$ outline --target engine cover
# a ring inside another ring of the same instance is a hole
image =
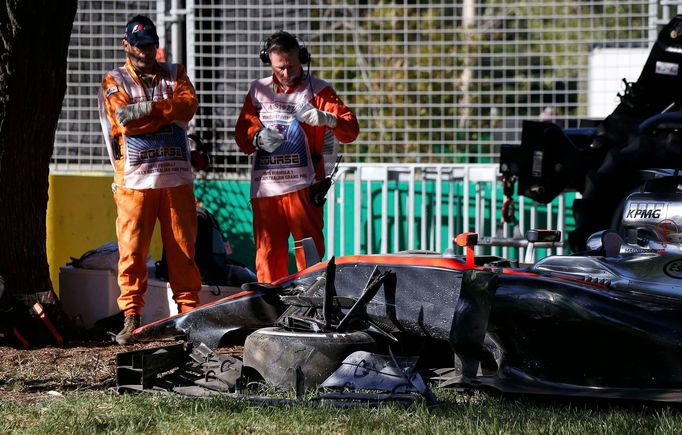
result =
[[[638,241],[658,242],[663,244],[672,243],[682,243],[682,192],[674,193],[633,193],[627,199],[623,211],[622,221],[621,221],[624,234],[631,234],[631,230],[636,230]]]

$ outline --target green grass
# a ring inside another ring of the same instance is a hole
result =
[[[0,433],[117,433],[293,433],[297,434],[318,433],[389,433],[538,434],[635,434],[646,433],[665,434],[682,433],[682,407],[664,404],[594,401],[575,401],[505,396],[477,391],[437,390],[441,404],[431,408],[421,405],[345,409],[313,406],[309,404],[283,405],[254,404],[226,397],[203,399],[151,394],[133,395],[118,395],[112,392],[93,394],[74,393],[62,399],[51,399],[28,405],[0,400]]]

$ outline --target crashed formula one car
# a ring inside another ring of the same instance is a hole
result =
[[[246,285],[243,293],[139,329],[133,335],[139,339],[178,335],[202,350],[201,359],[181,352],[182,358],[171,357],[172,366],[191,359],[202,388],[211,388],[203,370],[211,372],[224,392],[235,392],[249,380],[258,379],[281,388],[302,388],[319,386],[357,386],[366,375],[369,366],[396,364],[395,372],[414,380],[417,374],[446,386],[488,387],[508,392],[673,401],[682,401],[682,251],[678,243],[669,243],[682,235],[662,228],[648,212],[633,220],[631,210],[645,210],[652,202],[661,205],[661,218],[681,223],[682,194],[650,202],[651,194],[636,194],[628,200],[623,224],[631,238],[624,239],[612,231],[597,232],[589,241],[590,250],[584,255],[552,256],[522,268],[497,256],[456,256],[413,253],[343,257],[316,265],[271,285]],[[242,362],[232,358],[228,364],[210,351],[234,340],[235,332],[248,330]],[[556,240],[556,231],[534,232],[534,239]],[[474,234],[459,236],[459,243],[470,247],[477,242]],[[120,389],[141,389],[130,385],[131,376],[119,376]],[[119,374],[132,368],[130,354],[124,354]],[[138,379],[152,379],[158,372],[139,370]],[[396,360],[413,357],[412,363],[403,366]],[[334,370],[346,364],[345,377]],[[180,392],[186,387],[164,381]]]

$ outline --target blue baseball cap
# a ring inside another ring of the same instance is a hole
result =
[[[152,44],[159,45],[159,38],[154,23],[147,16],[137,15],[130,20],[126,25],[125,38],[131,45],[136,46],[147,44]]]

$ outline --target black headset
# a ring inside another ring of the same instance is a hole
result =
[[[270,51],[273,46],[278,45],[292,45],[292,48],[298,48],[298,54],[301,64],[309,64],[311,60],[311,56],[306,46],[300,43],[298,39],[293,35],[284,31],[278,31],[261,43],[261,48],[259,54],[260,59],[263,64],[267,65],[271,65],[270,56]]]

